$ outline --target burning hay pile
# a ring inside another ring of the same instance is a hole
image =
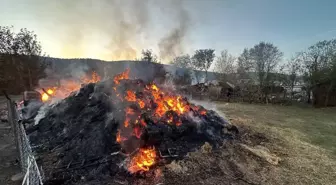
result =
[[[223,141],[234,137],[235,133],[231,131],[233,127],[215,112],[190,103],[187,99],[166,90],[152,83],[147,83],[138,79],[128,79],[128,70],[107,81],[87,84],[57,104],[50,106],[43,119],[39,121],[35,131],[30,134],[30,139],[39,158],[38,162],[43,168],[46,184],[123,184],[124,181],[134,183],[140,178],[155,179],[159,167],[172,161],[183,158],[188,152],[192,152],[207,142],[214,147],[220,146]]]

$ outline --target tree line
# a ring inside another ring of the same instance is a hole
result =
[[[192,56],[188,55],[183,55],[177,57],[170,63],[178,67],[190,69],[186,71],[186,76],[190,76],[191,71],[200,70],[205,71],[206,75],[211,65],[214,65],[214,72],[218,72],[218,81],[229,81],[240,86],[255,84],[258,88],[262,99],[266,101],[270,91],[267,87],[280,86],[286,87],[289,91],[291,98],[293,98],[294,92],[294,87],[301,81],[302,88],[306,93],[307,102],[311,104],[311,97],[316,101],[319,97],[316,96],[324,96],[324,104],[326,107],[329,103],[330,97],[336,93],[336,39],[320,41],[309,47],[304,51],[297,52],[289,61],[283,62],[283,54],[278,47],[271,43],[265,42],[260,42],[250,48],[245,48],[239,56],[233,56],[226,50],[221,51],[220,55],[216,57],[214,53],[215,49],[204,49],[196,50]],[[199,82],[199,76],[194,72],[194,78]],[[322,85],[324,90],[322,94],[318,92]],[[247,83],[242,82],[242,79],[250,79]],[[207,76],[205,76],[205,81],[207,80]]]
[[[14,93],[21,92],[25,90],[32,90],[37,84],[39,79],[44,77],[45,74],[44,71],[47,66],[45,62],[41,60],[42,50],[41,45],[37,39],[37,35],[32,31],[26,29],[22,29],[16,33],[13,31],[13,27],[4,27],[0,26],[0,86],[3,89],[7,89],[11,92],[8,93]]]
[[[319,90],[324,86],[324,104],[328,105],[330,99],[336,91],[336,39],[332,39],[318,42],[304,50],[299,52],[288,61],[283,62],[283,54],[275,44],[261,41],[250,48],[244,48],[242,52],[239,56],[234,56],[226,50],[221,51],[217,57],[214,49],[201,49],[197,50],[191,55],[186,54],[176,57],[169,63],[185,70],[181,73],[172,75],[176,84],[190,84],[193,78],[198,83],[208,79],[208,73],[212,66],[218,77],[218,81],[229,81],[241,86],[253,84],[258,87],[262,99],[266,100],[270,92],[267,87],[279,85],[284,86],[289,89],[289,93],[293,98],[294,92],[294,88],[299,81],[303,81],[302,88],[306,93],[308,104],[312,101],[311,97],[315,100],[319,98]],[[12,31],[14,27],[0,26],[0,87],[3,89],[10,87],[11,91],[16,92],[21,92],[25,90],[33,90],[38,83],[38,80],[46,76],[45,70],[49,65],[46,59],[48,58],[43,56],[41,45],[35,33],[26,29],[22,29],[17,32]],[[163,81],[167,73],[157,57],[151,50],[143,50],[141,61],[147,61],[157,68],[155,77]]]

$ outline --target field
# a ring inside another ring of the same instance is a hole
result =
[[[315,109],[308,107],[261,105],[226,103],[217,103],[217,109],[225,113],[230,118],[232,123],[242,127],[246,127],[252,132],[260,133],[266,136],[270,140],[265,145],[274,153],[281,158],[280,164],[274,168],[277,178],[273,179],[274,184],[336,184],[336,108]]]

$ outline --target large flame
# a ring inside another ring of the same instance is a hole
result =
[[[146,148],[148,149],[143,148],[142,149],[138,149],[140,150],[133,156],[129,165],[128,169],[130,173],[134,173],[140,171],[148,171],[150,167],[154,165],[156,160],[156,153],[155,148]]]
[[[181,115],[191,111],[198,112],[199,115],[206,115],[206,110],[196,106],[190,105],[187,100],[178,95],[166,92],[154,84],[149,84],[142,87],[144,88],[139,88],[139,92],[134,88],[127,86],[120,86],[122,80],[129,79],[129,69],[120,74],[116,75],[113,79],[114,83],[113,90],[115,93],[117,98],[127,106],[124,110],[125,118],[117,133],[116,140],[120,144],[134,136],[139,139],[141,138],[143,129],[148,125],[142,116],[144,113],[150,117],[154,123],[164,123],[178,126],[182,125]],[[140,148],[138,152],[131,160],[128,170],[132,173],[139,171],[148,171],[151,166],[155,164],[155,160],[156,156],[155,149],[148,149]],[[140,83],[133,86],[139,85],[143,85]],[[121,95],[122,92],[125,95]]]
[[[43,102],[49,101],[51,99],[50,95],[52,95],[54,97],[60,98],[64,98],[70,95],[71,93],[80,89],[82,84],[95,83],[100,81],[102,79],[101,78],[95,71],[89,76],[84,76],[77,80],[72,79],[62,80],[61,85],[60,87],[55,87],[47,89],[47,94],[46,92],[42,92],[42,98],[41,98]]]

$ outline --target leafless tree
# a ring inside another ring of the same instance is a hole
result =
[[[236,68],[235,64],[236,58],[230,54],[229,54],[227,50],[224,50],[220,53],[222,54],[218,57],[217,58],[215,65],[215,67],[214,71],[218,73],[219,73],[219,79],[224,80],[228,75],[232,75],[236,72]]]
[[[277,47],[270,43],[262,42],[259,43],[252,48],[251,48],[249,52],[250,58],[252,62],[253,70],[257,75],[257,79],[259,84],[260,89],[262,92],[263,98],[267,101],[268,92],[266,89],[264,92],[265,87],[269,87],[270,86],[274,76],[272,73],[274,73],[277,66],[281,60],[283,55],[283,54]]]
[[[298,56],[293,57],[285,64],[281,66],[279,72],[280,72],[279,76],[279,81],[281,81],[283,85],[289,88],[291,99],[292,101],[294,94],[294,88],[297,83],[299,79],[299,75],[301,74],[302,62],[300,59],[301,58],[297,55]]]

